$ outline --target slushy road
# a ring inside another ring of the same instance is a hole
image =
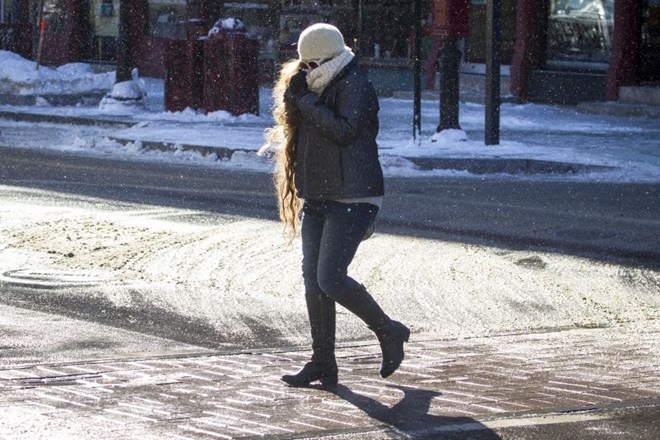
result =
[[[642,184],[554,181],[542,175],[538,181],[495,178],[472,179],[424,178],[391,178],[387,180],[387,197],[379,220],[383,232],[460,241],[488,240],[491,244],[507,248],[548,247],[558,252],[584,254],[597,259],[619,259],[634,264],[660,266],[660,184]],[[275,204],[270,175],[213,168],[191,167],[161,163],[132,162],[83,157],[60,152],[1,148],[0,184],[30,187],[123,202],[142,203],[221,214],[270,219],[275,219]]]
[[[0,431],[30,437],[46,431],[89,438],[142,438],[174,432],[221,435],[265,430],[236,399],[259,392],[259,418],[268,413],[270,433],[295,432],[304,439],[311,407],[326,412],[341,409],[343,416],[328,418],[326,437],[360,435],[364,438],[576,438],[616,438],[623,432],[630,438],[644,439],[657,437],[656,331],[660,311],[658,258],[659,214],[657,186],[493,179],[387,179],[388,195],[375,236],[363,243],[350,273],[370,288],[388,312],[412,326],[415,340],[396,382],[405,385],[405,398],[372,375],[379,360],[373,338],[360,322],[340,310],[338,330],[343,379],[336,396],[283,389],[276,377],[307,357],[308,338],[299,269],[299,242],[288,249],[276,218],[270,175],[158,163],[118,161],[34,150],[0,149],[0,343],[2,354],[5,419],[0,421]],[[202,400],[189,400],[192,392],[209,393]],[[129,411],[150,411],[147,417]],[[245,371],[236,377],[238,362]]]

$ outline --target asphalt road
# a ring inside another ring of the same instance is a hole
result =
[[[483,179],[413,178],[389,178],[386,183],[387,197],[381,214],[379,227],[383,232],[463,242],[483,242],[500,247],[518,249],[540,248],[566,254],[585,255],[594,259],[660,268],[660,184],[649,184],[552,181],[546,178],[536,181],[484,177]],[[207,213],[275,220],[275,205],[270,176],[262,173],[233,171],[159,163],[153,164],[84,157],[61,152],[1,148],[0,184],[45,189],[75,195],[101,198],[109,201],[139,203],[202,211]]]

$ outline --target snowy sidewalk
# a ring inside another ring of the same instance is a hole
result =
[[[501,107],[500,145],[484,145],[485,108],[483,104],[461,101],[459,120],[468,140],[460,141],[451,135],[432,143],[439,117],[439,102],[428,93],[422,103],[422,133],[415,143],[412,139],[413,103],[410,99],[380,97],[380,133],[378,139],[382,164],[387,175],[481,177],[486,174],[501,178],[540,178],[624,182],[660,182],[660,124],[654,119],[621,115],[604,115],[581,113],[575,108],[533,104],[521,105],[503,103]],[[52,106],[37,98],[37,106],[0,105],[0,119],[6,124],[11,122],[65,124],[105,127],[106,131],[95,137],[88,134],[71,145],[54,143],[43,148],[82,149],[87,154],[99,151],[106,155],[115,151],[124,157],[153,155],[155,151],[164,151],[159,160],[180,160],[183,155],[197,155],[199,161],[207,165],[215,161],[230,166],[270,171],[272,165],[254,154],[263,143],[265,129],[273,124],[271,89],[260,88],[259,115],[244,115],[236,117],[221,111],[208,114],[199,114],[189,109],[182,112],[164,112],[164,80],[143,77],[147,94],[145,110],[99,109],[98,105]],[[77,64],[62,66],[56,70],[44,67],[36,73],[30,63],[1,50],[3,65],[0,77],[29,91],[29,87],[49,93],[76,94],[97,93],[100,88],[111,86],[110,74],[92,74],[88,66]],[[0,129],[0,145],[6,145]]]
[[[246,121],[238,121],[223,125],[220,130],[215,122],[189,122],[158,120],[136,122],[121,116],[110,117],[102,115],[92,117],[86,116],[67,116],[30,112],[12,112],[0,111],[0,118],[23,121],[73,124],[82,125],[108,125],[120,129],[107,139],[127,148],[135,148],[168,153],[182,153],[191,152],[206,156],[214,155],[220,160],[231,161],[240,155],[243,161],[248,160],[258,168],[269,169],[268,161],[255,155],[256,148],[262,144],[257,137],[270,125],[258,120]],[[417,174],[435,170],[479,175],[492,174],[527,175],[571,175],[617,171],[617,166],[592,164],[571,161],[567,158],[562,160],[519,157],[481,156],[466,152],[465,157],[443,157],[431,155],[431,151],[425,152],[417,148],[410,148],[410,152],[381,148],[381,160],[390,171],[399,167],[398,174]]]
[[[26,439],[47,436],[51,438],[256,438],[306,438],[356,436],[363,438],[427,438],[478,431],[484,433],[501,428],[570,422],[595,420],[606,418],[599,410],[660,402],[660,327],[654,321],[609,328],[579,329],[533,334],[486,337],[460,340],[439,340],[430,335],[416,335],[407,347],[407,356],[400,370],[385,381],[378,376],[379,346],[372,344],[342,345],[338,350],[340,384],[334,391],[289,388],[279,381],[280,375],[303,365],[310,352],[292,349],[171,355],[145,354],[127,358],[0,366],[0,438]]]

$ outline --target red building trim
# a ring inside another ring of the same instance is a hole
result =
[[[539,0],[518,0],[517,4],[516,21],[516,37],[513,56],[510,68],[511,81],[510,90],[515,99],[521,102],[527,101],[528,97],[528,78],[532,70],[539,67],[542,61],[539,55],[540,51],[538,50],[541,34],[542,26],[544,22],[539,11],[544,11],[544,2]]]
[[[641,2],[634,0],[616,0],[614,4],[614,31],[612,45],[612,51],[607,75],[606,96],[608,100],[617,100],[619,87],[625,85],[633,85],[638,81],[637,68],[638,56],[641,46],[640,37],[642,21],[642,7]]]
[[[66,11],[67,17],[63,32],[54,32],[46,28],[41,54],[41,63],[45,65],[60,65],[79,60],[82,56],[84,41],[80,36],[83,35],[83,21],[86,17],[84,7],[84,0],[66,0]]]
[[[136,47],[140,54],[137,65],[141,76],[148,76],[164,78],[166,72],[165,59],[168,43],[170,39],[154,37],[145,35],[139,42]]]
[[[516,39],[511,68],[511,94],[519,101],[524,102],[528,100],[529,86],[529,79],[532,72],[541,67],[545,61],[543,47],[545,39],[546,25],[546,3],[542,0],[518,0],[517,4]],[[616,100],[618,96],[618,88],[623,85],[635,84],[638,80],[637,68],[642,20],[641,2],[634,0],[616,0],[614,4],[614,29],[611,55],[606,80],[606,96],[608,100]]]

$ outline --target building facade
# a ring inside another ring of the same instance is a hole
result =
[[[518,0],[516,14],[516,37],[511,66],[512,93],[521,100],[564,103],[571,104],[581,101],[603,99],[616,100],[619,87],[625,85],[639,85],[660,86],[660,0]]]
[[[660,0],[502,0],[502,62],[511,78],[511,92],[518,101],[554,102],[571,104],[581,100],[616,99],[619,85],[660,84]],[[164,76],[165,51],[169,40],[195,38],[204,35],[217,19],[224,17],[240,18],[246,26],[248,34],[260,42],[260,59],[266,78],[270,78],[278,62],[295,54],[295,43],[302,29],[312,22],[323,21],[337,25],[356,53],[381,81],[389,73],[393,86],[405,90],[410,86],[414,37],[413,0],[251,0],[247,1],[193,0],[132,0],[130,31],[132,39],[132,60],[145,76]],[[37,57],[39,41],[39,23],[42,18],[46,25],[39,62],[54,65],[77,61],[97,63],[112,62],[116,59],[120,0],[0,0],[0,46],[31,58]],[[462,43],[463,67],[477,68],[485,62],[485,46],[486,0],[469,0],[469,33]],[[422,57],[429,60],[426,69],[432,69],[439,42],[434,39],[432,30],[434,3],[450,0],[421,0],[422,24]]]

